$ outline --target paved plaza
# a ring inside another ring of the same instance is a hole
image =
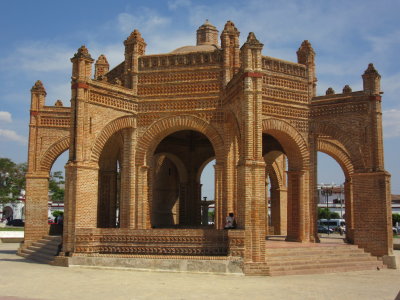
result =
[[[107,269],[84,268],[76,267],[68,268],[51,266],[32,262],[15,255],[18,244],[0,243],[0,269],[2,274],[0,284],[0,300],[10,299],[94,299],[98,300],[105,299],[200,299],[204,300],[213,299],[283,299],[287,300],[294,299],[361,299],[387,300],[400,299],[400,270],[360,271],[334,274],[281,276],[273,277],[176,273]],[[400,257],[400,251],[396,251],[396,255]]]

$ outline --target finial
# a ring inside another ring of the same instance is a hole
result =
[[[41,92],[45,94],[46,94],[46,91],[44,87],[42,82],[39,80],[37,80],[34,85],[31,89],[32,92]]]
[[[260,44],[260,43],[257,39],[254,33],[255,32],[249,32],[246,43],[253,44]]]
[[[96,62],[96,64],[108,64],[108,62],[106,56],[103,54],[101,54],[98,58]]]
[[[73,58],[84,58],[92,60],[92,59],[88,50],[85,45],[82,45],[77,51],[77,53],[75,53]]]
[[[343,93],[351,93],[352,91],[351,87],[349,85],[345,85],[343,89]]]
[[[61,100],[57,100],[54,105],[54,106],[59,107],[63,107],[63,102]]]
[[[368,67],[365,71],[364,74],[376,74],[380,76],[376,69],[375,68],[373,64],[374,63],[370,63],[369,62]]]
[[[330,95],[335,94],[335,92],[332,87],[329,87],[326,91],[326,95]]]

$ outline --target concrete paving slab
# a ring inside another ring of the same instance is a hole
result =
[[[72,268],[56,267],[44,264],[39,264],[14,255],[19,244],[0,244],[0,268],[2,276],[0,282],[0,297],[16,297],[22,300],[33,299],[94,299],[98,300],[105,299],[202,299],[231,299],[286,299],[335,299],[392,300],[400,297],[400,271],[388,269],[372,271],[364,271],[316,275],[300,275],[269,277],[255,276],[251,277],[232,275],[216,275],[158,272],[143,272],[131,270],[121,270],[82,268],[76,267]],[[400,255],[398,250],[395,255]]]

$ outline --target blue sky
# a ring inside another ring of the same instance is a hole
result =
[[[126,1],[122,0],[104,1],[29,1],[2,1],[0,16],[0,157],[8,157],[17,162],[26,162],[30,97],[30,89],[36,80],[41,79],[47,91],[47,104],[52,105],[58,99],[62,99],[65,105],[69,105],[71,66],[70,59],[81,45],[85,44],[95,59],[104,52],[112,68],[123,60],[123,42],[135,27],[139,30],[147,43],[147,54],[169,52],[181,46],[195,44],[195,31],[207,19],[221,31],[226,20],[232,20],[241,32],[241,44],[251,30],[264,45],[263,54],[296,62],[296,51],[303,40],[309,39],[317,55],[316,60],[318,83],[317,94],[322,95],[329,86],[338,92],[348,83],[354,91],[362,89],[361,75],[371,61],[382,76],[384,132],[385,162],[386,168],[392,175],[392,192],[400,195],[400,171],[399,167],[400,135],[400,100],[396,97],[400,92],[400,22],[398,16],[400,9],[400,1],[264,1],[258,0],[234,1],[197,1],[191,0],[151,1]],[[343,183],[343,174],[336,163],[320,154],[319,182]],[[62,169],[64,162],[57,162],[56,168]]]

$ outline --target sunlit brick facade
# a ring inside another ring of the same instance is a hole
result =
[[[244,45],[239,45],[239,30],[228,20],[220,36],[217,29],[207,22],[197,30],[197,46],[185,46],[166,54],[146,55],[146,42],[136,29],[125,41],[125,60],[114,68],[110,67],[104,54],[95,61],[83,45],[72,58],[71,107],[64,107],[60,101],[53,106],[45,105],[46,90],[39,80],[32,89],[27,186],[25,247],[48,233],[47,210],[49,172],[54,161],[63,151],[70,150],[66,171],[65,218],[62,255],[133,255],[151,255],[204,256],[237,256],[243,258],[243,269],[246,274],[268,274],[265,240],[267,233],[285,235],[288,241],[317,243],[317,151],[327,153],[339,163],[345,173],[347,240],[378,256],[390,255],[392,247],[390,197],[390,175],[384,170],[382,131],[380,76],[371,63],[363,75],[363,90],[353,92],[347,84],[339,94],[329,88],[324,96],[316,96],[316,71],[314,50],[308,41],[303,42],[297,52],[298,62],[290,62],[262,55],[263,44],[250,32]],[[215,158],[215,225],[201,224],[201,192],[200,175],[205,165]],[[237,230],[223,230],[226,216],[234,211],[237,222]],[[266,188],[271,190],[271,222],[268,222]]]

